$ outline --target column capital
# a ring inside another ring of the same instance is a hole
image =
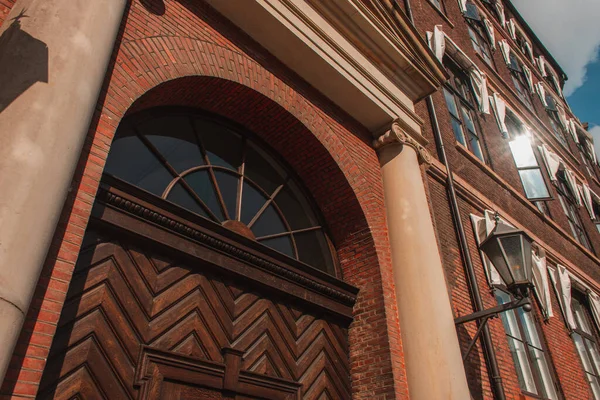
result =
[[[428,166],[432,164],[432,157],[428,150],[423,146],[428,143],[426,139],[419,135],[419,141],[401,127],[401,126],[397,119],[396,121],[392,122],[390,129],[383,133],[383,134],[373,141],[373,146],[377,151],[388,145],[397,143],[402,145],[412,147],[416,152],[418,156],[419,162]]]

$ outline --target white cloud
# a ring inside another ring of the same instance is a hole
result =
[[[565,96],[570,95],[585,82],[586,65],[597,59],[600,42],[600,0],[511,0],[532,29],[561,66],[569,78],[565,86]]]
[[[591,133],[594,140],[594,145],[597,157],[599,154],[600,156],[600,125],[594,125],[596,126],[591,126],[588,131]]]

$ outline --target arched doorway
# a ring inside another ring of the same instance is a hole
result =
[[[310,399],[350,399],[350,388],[347,331],[357,290],[336,277],[335,258],[321,217],[293,173],[258,138],[238,126],[215,116],[180,108],[150,109],[125,118],[117,131],[65,305],[40,389],[40,398],[161,399],[165,398]]]

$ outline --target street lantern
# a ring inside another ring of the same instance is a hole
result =
[[[514,228],[505,224],[499,223],[499,216],[496,214],[496,226],[480,246],[481,251],[486,255],[496,268],[507,287],[510,292],[517,297],[522,297],[527,296],[528,290],[532,285],[532,248],[531,250],[532,239],[524,232]]]

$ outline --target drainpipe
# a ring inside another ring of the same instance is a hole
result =
[[[452,216],[454,221],[461,254],[465,263],[465,269],[467,281],[475,312],[483,310],[484,306],[482,301],[474,267],[472,261],[468,244],[458,205],[454,183],[453,174],[446,153],[432,97],[431,95],[426,98],[426,104],[430,117],[435,141],[439,159],[444,163],[447,171],[447,183],[448,199]],[[506,398],[491,336],[487,323],[483,328],[482,337],[482,345],[491,381],[495,399],[498,400],[506,400]],[[414,25],[414,21],[410,0],[404,0],[406,15]],[[392,3],[397,6],[397,0]]]

